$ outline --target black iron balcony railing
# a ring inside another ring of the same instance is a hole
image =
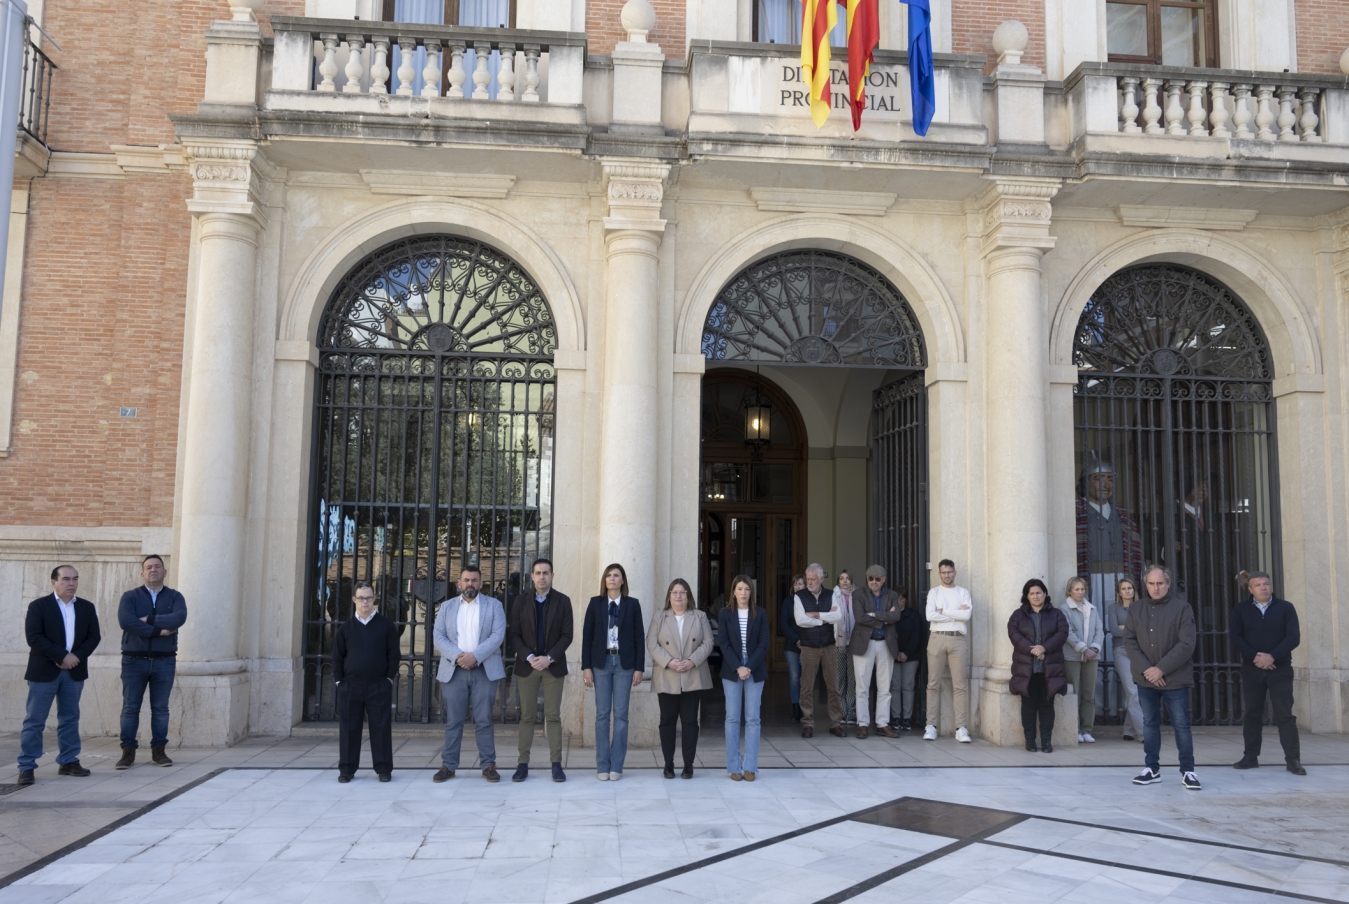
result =
[[[57,66],[31,38],[27,37],[25,41],[20,101],[19,128],[46,148],[52,78]]]

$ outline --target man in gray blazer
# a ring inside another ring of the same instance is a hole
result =
[[[458,588],[461,594],[441,604],[434,627],[434,641],[441,658],[437,676],[447,717],[441,767],[432,778],[437,784],[453,778],[459,763],[464,724],[471,712],[475,727],[475,735],[483,777],[491,783],[501,779],[496,767],[492,708],[498,681],[506,677],[501,652],[506,629],[504,607],[499,600],[479,593],[483,581],[476,565],[465,565],[461,571]]]

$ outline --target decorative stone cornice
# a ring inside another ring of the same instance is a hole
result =
[[[604,187],[610,214],[605,220],[606,230],[625,230],[636,229],[662,233],[665,222],[660,216],[666,181],[670,174],[670,165],[635,161],[602,161]]]
[[[1049,234],[1052,214],[1051,200],[1057,193],[1061,184],[1059,180],[1017,178],[994,180],[991,185],[972,205],[974,210],[982,210],[983,253],[987,255],[995,251],[1017,249],[1047,251],[1055,246],[1055,238]]]
[[[188,204],[189,211],[199,216],[210,213],[238,214],[251,217],[260,229],[266,223],[262,212],[261,191],[266,172],[273,169],[265,160],[259,157],[257,144],[253,141],[218,139],[194,139],[184,143],[183,148],[193,180],[193,195]]]

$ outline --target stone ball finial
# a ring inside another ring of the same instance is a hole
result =
[[[998,55],[998,63],[1019,64],[1029,41],[1029,34],[1027,28],[1022,22],[1013,19],[1005,21],[998,26],[993,35],[993,46]]]
[[[647,36],[654,29],[656,22],[656,16],[654,8],[648,0],[627,0],[621,12],[621,24],[627,32],[629,42],[647,43]]]
[[[1349,75],[1349,49],[1346,49],[1340,58],[1339,62],[1342,73]]]

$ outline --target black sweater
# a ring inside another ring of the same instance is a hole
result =
[[[335,682],[346,680],[359,684],[371,684],[383,679],[396,680],[400,659],[398,628],[391,621],[376,611],[368,624],[362,624],[355,616],[337,628],[334,646],[333,671]]]
[[[1293,604],[1273,596],[1263,616],[1253,599],[1249,598],[1237,604],[1231,615],[1229,632],[1232,641],[1239,651],[1244,662],[1251,663],[1257,653],[1269,653],[1274,659],[1276,665],[1291,664],[1291,651],[1300,644],[1300,630],[1298,617]]]

